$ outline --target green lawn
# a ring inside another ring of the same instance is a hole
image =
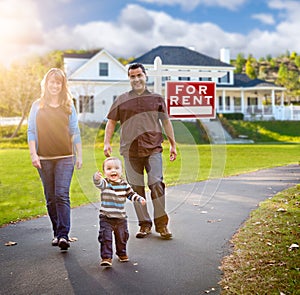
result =
[[[235,130],[235,134],[240,135],[245,135],[256,142],[277,143],[285,143],[289,142],[296,143],[300,143],[300,125],[299,121],[248,121],[234,120],[230,120],[226,122],[229,126]]]
[[[235,235],[232,240],[234,247],[232,253],[224,258],[221,267],[223,274],[220,284],[223,289],[222,294],[226,295],[237,294],[299,294],[299,285],[300,281],[299,270],[299,242],[300,192],[300,185],[279,193],[271,199],[269,199],[261,203],[258,209],[252,212],[250,217]]]
[[[174,162],[168,161],[168,146],[165,147],[164,156],[164,169],[165,181],[168,186],[183,183],[187,183],[204,180],[210,178],[222,177],[232,175],[264,168],[286,165],[292,163],[298,163],[300,159],[299,145],[220,145],[192,145],[178,144],[178,159]],[[37,171],[31,165],[28,149],[1,149],[0,152],[1,163],[0,168],[0,225],[44,214],[46,213],[44,198],[41,183]],[[84,148],[83,155],[84,164],[82,169],[76,171],[72,182],[71,191],[71,201],[73,207],[97,201],[99,192],[94,187],[92,183],[92,174],[100,167],[104,158],[101,145],[96,144]],[[118,155],[117,151],[118,147],[114,146],[114,155]]]

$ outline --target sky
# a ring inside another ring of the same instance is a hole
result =
[[[81,49],[87,50],[103,48],[116,57],[137,57],[158,46],[162,45],[185,46],[215,58],[220,58],[220,48],[229,48],[231,58],[235,58],[238,53],[243,53],[246,58],[250,54],[257,58],[269,56],[273,57],[293,51],[300,55],[300,0],[42,0],[0,0],[0,64],[8,65],[13,61],[21,60],[33,55],[43,55],[52,50]]]

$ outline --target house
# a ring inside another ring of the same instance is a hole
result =
[[[82,54],[64,54],[64,69],[66,73],[70,90],[73,96],[78,113],[78,119],[82,122],[103,122],[115,98],[120,94],[129,89],[129,86],[126,68],[106,50],[103,49],[99,51]]]
[[[163,66],[171,72],[177,71],[179,75],[175,76],[166,75],[160,79],[161,92],[164,96],[164,86],[166,81],[212,81],[216,83],[216,113],[242,113],[245,120],[255,119],[300,120],[300,109],[297,115],[294,108],[284,106],[284,88],[268,82],[257,79],[251,80],[246,75],[234,74],[235,69],[230,63],[230,54],[229,49],[223,48],[220,52],[220,60],[201,54],[193,49],[180,46],[159,46],[135,59],[132,63],[138,62],[143,63],[148,73],[148,87],[154,89],[156,79],[151,74],[155,68],[154,62],[156,57],[160,57]],[[115,98],[120,94],[130,89],[127,73],[127,67],[122,64],[104,49],[86,54],[64,54],[64,64],[71,91],[74,97],[79,115],[79,120],[86,122],[101,122],[105,120],[109,109]]]
[[[212,81],[216,83],[216,112],[221,114],[230,113],[242,113],[245,120],[256,119],[268,120],[269,119],[286,120],[295,119],[295,115],[291,107],[284,107],[284,96],[285,88],[259,79],[251,80],[246,74],[234,74],[235,67],[230,64],[230,54],[229,49],[223,47],[220,51],[220,60],[204,55],[192,49],[179,46],[159,46],[146,53],[132,61],[132,63],[143,63],[147,70],[151,72],[154,68],[155,57],[159,56],[164,67],[172,70],[176,69],[183,72],[190,72],[192,75],[183,77],[177,76],[167,76],[162,79],[163,84],[167,81]],[[211,72],[211,77],[201,77],[201,72]],[[217,73],[223,73],[223,77],[213,77]],[[154,79],[149,79],[149,84],[154,83]],[[194,74],[197,72],[198,76]]]

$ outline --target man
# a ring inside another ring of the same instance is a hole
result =
[[[177,155],[176,146],[172,124],[168,116],[164,100],[161,95],[152,93],[147,89],[146,84],[147,77],[145,69],[142,64],[131,64],[128,69],[128,75],[132,89],[118,97],[111,107],[108,116],[108,120],[105,131],[104,146],[104,153],[108,158],[112,152],[112,148],[110,144],[111,139],[118,121],[121,123],[120,144],[120,152],[124,159],[125,168],[127,179],[134,190],[145,199],[144,169],[147,174],[148,186],[151,192],[151,197],[154,210],[154,220],[155,230],[165,239],[173,238],[167,227],[169,219],[165,209],[165,185],[163,181],[162,164],[162,144],[163,140],[162,125],[170,144],[170,161],[174,161]],[[143,238],[147,236],[151,233],[152,221],[147,210],[147,206],[142,206],[138,203],[134,205],[139,222],[140,229],[136,236],[138,238]]]

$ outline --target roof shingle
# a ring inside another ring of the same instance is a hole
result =
[[[161,59],[163,64],[168,65],[193,66],[225,67],[233,67],[232,65],[222,62],[219,60],[205,55],[198,52],[185,47],[179,46],[159,46],[146,53],[132,61],[131,63],[153,64],[156,57],[159,56]]]

